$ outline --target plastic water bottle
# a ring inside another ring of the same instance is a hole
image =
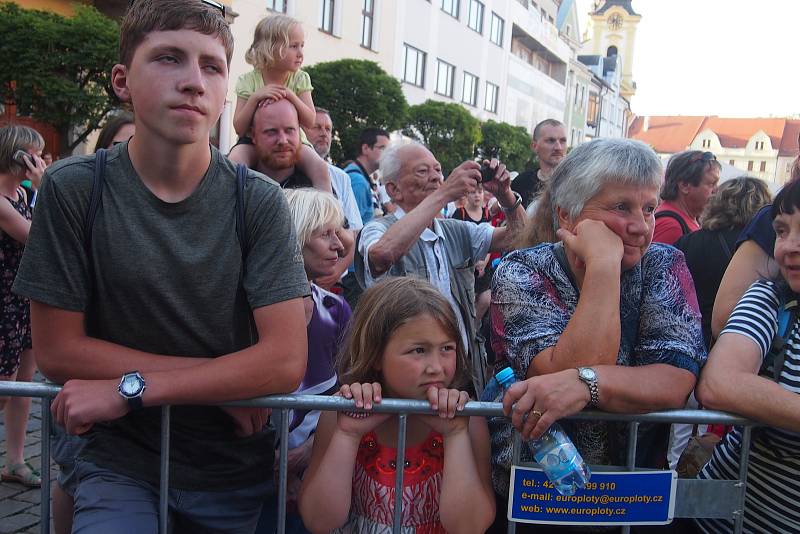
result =
[[[572,442],[559,424],[553,423],[547,431],[539,439],[529,442],[535,458],[550,481],[554,484],[557,491],[563,495],[572,495],[580,488],[582,489],[591,477],[591,472]],[[495,378],[504,391],[517,381],[511,368],[505,368],[496,374]]]

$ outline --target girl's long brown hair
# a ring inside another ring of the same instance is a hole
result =
[[[392,277],[367,289],[359,300],[346,339],[338,355],[337,368],[340,383],[345,384],[356,382],[381,382],[381,373],[376,370],[382,359],[385,348],[395,330],[414,318],[425,314],[429,315],[455,340],[457,348],[457,361],[455,377],[450,387],[459,388],[466,385],[468,376],[464,347],[455,314],[448,300],[427,281],[410,277]]]

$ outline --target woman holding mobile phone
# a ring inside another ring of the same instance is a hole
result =
[[[40,155],[44,147],[44,140],[37,131],[24,126],[14,125],[0,128],[0,193],[5,198],[0,198],[0,304],[2,311],[0,318],[0,380],[13,381],[31,381],[36,370],[31,341],[29,301],[14,294],[11,289],[30,229],[31,210],[26,191],[21,185],[24,180],[30,180],[34,188],[38,188],[46,166]],[[0,397],[0,409],[4,410],[6,443],[6,464],[0,471],[0,479],[34,487],[41,486],[41,478],[38,472],[25,461],[23,455],[24,441],[31,401],[29,397]]]

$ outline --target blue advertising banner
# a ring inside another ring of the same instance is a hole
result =
[[[530,523],[596,525],[632,525],[665,524],[672,522],[674,511],[674,500],[677,476],[674,471],[597,472],[593,468],[591,479],[584,489],[580,489],[572,496],[560,495],[541,469],[512,466],[509,504],[507,518],[512,521]]]

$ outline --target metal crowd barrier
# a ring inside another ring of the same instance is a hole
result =
[[[626,468],[634,471],[638,427],[641,422],[662,423],[722,424],[743,426],[741,459],[738,480],[711,480],[677,479],[675,518],[703,517],[733,519],[736,533],[742,533],[745,504],[745,491],[752,427],[758,423],[728,413],[708,410],[673,410],[643,414],[622,414],[597,411],[585,411],[568,418],[576,420],[604,420],[630,423]],[[257,406],[280,411],[280,456],[278,490],[279,495],[278,508],[277,534],[285,534],[285,524],[289,414],[289,410],[358,411],[353,402],[339,397],[308,395],[279,395],[231,403],[232,406]],[[50,441],[52,420],[49,402],[61,391],[59,386],[38,383],[2,381],[0,385],[0,396],[42,397],[42,415],[41,466],[42,486],[40,533],[48,534],[50,521]],[[374,405],[373,412],[398,414],[399,426],[396,464],[398,468],[395,486],[394,533],[401,533],[402,489],[404,472],[407,414],[434,414],[426,401],[392,399],[383,399],[381,403]],[[168,534],[169,443],[170,408],[164,405],[162,413],[160,479],[159,530],[161,534]],[[502,405],[499,403],[469,402],[459,416],[502,416]],[[520,465],[521,440],[518,432],[514,432],[513,465]],[[508,534],[516,533],[516,523],[509,522]],[[628,533],[631,527],[623,527],[623,532]]]

